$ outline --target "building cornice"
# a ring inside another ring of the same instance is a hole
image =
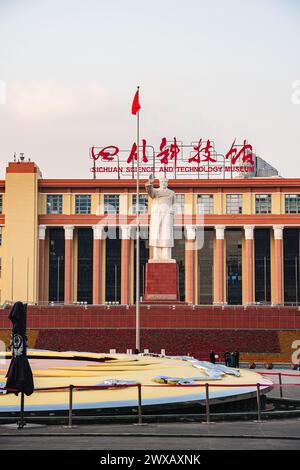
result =
[[[300,193],[300,178],[250,178],[248,179],[177,179],[179,180],[169,179],[169,187],[174,189],[178,188],[189,189],[196,189],[215,188],[216,190],[221,187],[225,189],[232,188],[236,189],[241,188],[244,190],[248,188],[274,188],[275,191],[279,188],[290,188]],[[125,189],[131,189],[135,190],[136,186],[136,180],[128,180],[124,179],[120,180],[98,179],[39,179],[38,183],[41,190],[57,188],[66,189],[85,189],[103,192],[103,189],[121,189],[120,193]],[[140,187],[143,189],[147,179],[140,181]]]

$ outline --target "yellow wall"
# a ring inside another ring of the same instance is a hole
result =
[[[72,193],[65,193],[67,194],[63,194],[63,213],[67,215],[73,214],[72,213]]]
[[[216,214],[221,215],[223,212],[223,194],[221,193],[215,193],[214,196],[214,214]]]
[[[272,193],[272,213],[275,214],[281,214],[281,194],[277,192],[278,193]]]
[[[5,244],[5,251],[3,254],[3,276],[2,301],[8,300],[15,301],[19,300],[24,301],[36,301],[37,297],[37,271],[38,241],[37,218],[38,211],[37,182],[38,178],[37,173],[19,173],[7,173],[6,176],[5,233],[5,237],[3,241]]]
[[[255,205],[254,207],[252,201],[252,197],[251,193],[244,193],[243,196],[243,214],[251,214],[253,210],[253,206],[255,212]]]

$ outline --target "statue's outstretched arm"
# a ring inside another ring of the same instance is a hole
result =
[[[151,198],[155,198],[156,196],[156,191],[153,186],[154,180],[152,176],[152,174],[150,174],[149,178],[145,185],[146,190],[148,194]]]

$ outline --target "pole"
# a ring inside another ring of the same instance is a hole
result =
[[[140,274],[139,270],[140,260],[140,245],[139,240],[140,236],[139,229],[140,231],[139,222],[139,110],[137,113],[137,186],[136,191],[137,189],[136,213],[137,211],[136,220],[136,349],[139,353],[140,349]],[[139,85],[137,88],[138,94],[139,98]]]
[[[21,392],[21,397],[20,414],[20,419],[18,423],[18,429],[23,429],[25,425],[24,416],[24,392]]]
[[[29,292],[29,257],[27,257],[27,295],[26,293],[27,302],[28,304]]]
[[[264,257],[264,299],[266,304],[267,298],[267,290],[266,281],[267,283],[266,278],[266,257]]]
[[[14,296],[14,257],[12,257],[12,270],[11,287],[11,299],[13,302]]]
[[[209,424],[210,424],[210,412],[209,395],[209,385],[207,382],[205,385],[206,403],[206,423]]]
[[[115,302],[117,302],[117,266],[115,263],[114,268],[114,275],[115,273],[114,278],[115,278],[114,281],[115,288],[114,290],[114,294]]]
[[[296,306],[298,306],[298,259],[296,255],[295,260],[295,284],[296,290],[295,288],[296,292]]]
[[[142,388],[141,384],[138,384],[138,424],[141,425],[142,423],[142,397],[141,388]]]
[[[59,302],[59,298],[60,284],[60,256],[58,256],[57,261],[58,261],[57,264],[57,302]]]
[[[72,428],[72,416],[73,398],[73,390],[74,386],[73,385],[69,385],[69,408],[68,423],[68,427],[71,428]]]
[[[281,373],[278,373],[279,378],[280,392],[280,398],[283,398],[283,394],[282,383],[282,377]]]
[[[260,383],[257,383],[257,422],[261,422],[261,408],[260,391]]]

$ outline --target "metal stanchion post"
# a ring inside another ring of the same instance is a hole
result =
[[[279,378],[280,390],[280,398],[283,398],[283,394],[282,381],[282,377],[281,373],[278,373]]]
[[[257,422],[261,422],[261,406],[260,387],[260,383],[257,383]]]
[[[21,392],[21,397],[20,414],[20,418],[17,425],[18,429],[23,429],[26,423],[25,424],[24,417],[24,392]]]
[[[141,384],[138,384],[138,424],[141,425],[142,423],[142,394],[141,390],[142,388]]]
[[[74,385],[69,385],[69,406],[68,421],[68,425],[65,427],[70,428],[74,427],[73,426],[72,423],[73,415],[72,417],[73,407],[73,395]]]
[[[136,423],[133,424],[135,425],[144,425],[144,423],[142,421],[142,384],[138,383],[140,384],[137,384],[138,394],[138,422]]]
[[[206,404],[206,424],[210,424],[210,411],[209,394],[209,385],[207,382],[205,385]]]

